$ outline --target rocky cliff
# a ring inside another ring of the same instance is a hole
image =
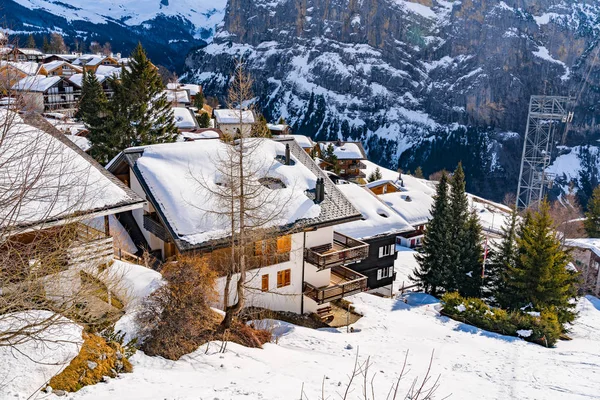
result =
[[[515,191],[529,96],[533,94],[571,95],[576,98],[574,124],[570,128],[566,146],[558,149],[555,156],[568,154],[574,146],[594,145],[600,136],[596,128],[599,75],[598,59],[600,24],[600,6],[597,1],[547,0],[453,0],[229,0],[223,23],[212,44],[191,53],[186,60],[186,80],[203,83],[206,93],[224,94],[234,57],[243,57],[256,81],[257,101],[269,119],[285,117],[297,133],[307,134],[317,139],[338,138],[363,141],[371,158],[387,166],[414,170],[419,164],[427,174],[443,168],[453,168],[460,159],[465,164],[471,190],[500,200],[506,192]],[[576,162],[562,168],[571,172],[577,167]],[[565,171],[555,167],[559,177]]]

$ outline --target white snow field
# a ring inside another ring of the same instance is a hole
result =
[[[424,376],[431,354],[434,350],[432,376],[441,378],[436,398],[467,399],[591,399],[599,397],[600,367],[600,300],[590,297],[579,299],[580,316],[573,328],[572,341],[558,343],[557,348],[549,349],[516,338],[494,334],[439,316],[435,299],[423,294],[407,295],[406,301],[383,298],[363,293],[350,298],[365,316],[353,325],[355,333],[346,333],[346,329],[314,330],[274,321],[278,338],[277,343],[266,344],[263,349],[250,349],[230,343],[225,354],[217,353],[220,344],[211,344],[207,352],[205,346],[175,362],[156,357],[148,357],[139,351],[133,358],[134,372],[102,384],[84,388],[68,397],[74,399],[202,399],[218,400],[241,399],[299,399],[303,386],[306,399],[320,399],[322,383],[328,398],[333,399],[343,391],[358,351],[361,359],[372,357],[376,399],[385,399],[391,383],[401,370],[405,354],[409,350],[408,362],[409,372],[401,386],[407,388],[413,379]],[[350,399],[360,399],[361,384],[357,381]]]

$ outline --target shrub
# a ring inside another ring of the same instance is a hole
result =
[[[442,314],[485,330],[511,336],[521,336],[524,340],[549,347],[553,347],[561,335],[562,329],[555,309],[542,310],[538,316],[519,311],[508,311],[497,308],[492,308],[479,298],[464,298],[455,292],[445,294],[441,300],[443,305]],[[530,335],[518,335],[516,331],[530,331]]]
[[[108,342],[103,337],[88,333],[83,333],[84,342],[79,353],[63,371],[50,380],[49,385],[54,390],[62,390],[72,392],[76,391],[87,385],[92,385],[99,382],[106,376],[115,377],[119,372],[132,372],[132,366],[125,356],[125,351],[119,343],[114,341]]]

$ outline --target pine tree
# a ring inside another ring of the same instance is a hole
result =
[[[553,222],[550,216],[548,203],[544,201],[536,213],[528,213],[521,224],[517,240],[517,254],[514,266],[508,266],[505,293],[502,306],[511,309],[518,309],[526,307],[530,304],[535,311],[553,310],[557,312],[559,322],[563,324],[573,321],[576,316],[574,309],[575,304],[570,301],[577,295],[577,274],[566,268],[569,261],[569,256],[562,248],[553,226]]]
[[[50,52],[50,45],[46,36],[44,36],[43,39],[43,43],[42,48],[43,52],[47,54],[48,53]]]
[[[211,119],[209,114],[205,112],[203,112],[198,116],[196,118],[201,129],[202,128],[209,128],[210,126],[210,119]]]
[[[485,294],[491,297],[491,302],[496,305],[504,303],[503,298],[505,295],[506,274],[509,267],[515,265],[517,252],[516,243],[518,214],[516,208],[513,208],[510,218],[502,228],[501,240],[496,250],[492,252],[486,267],[484,281],[486,288]]]
[[[422,170],[420,166],[418,166],[415,170],[414,175],[415,177],[420,179],[424,179],[423,171]]]
[[[459,291],[468,277],[462,273],[463,264],[468,257],[467,252],[467,222],[469,218],[469,211],[468,200],[465,189],[465,178],[461,163],[459,163],[451,178],[450,187],[450,207],[448,228],[450,236],[452,239],[446,250],[449,254],[451,262],[447,270],[447,274],[444,285],[447,291]]]
[[[377,168],[369,175],[368,180],[369,182],[373,182],[382,179],[382,175],[379,167],[375,167]]]
[[[278,121],[278,124],[285,125],[286,123],[286,121],[283,116],[281,116]]]
[[[31,33],[28,37],[26,45],[26,47],[32,49],[36,49],[37,47],[37,45],[34,37]]]
[[[257,115],[256,121],[253,125],[251,129],[251,137],[272,137],[271,132],[268,127],[266,118],[262,114],[256,113]]]
[[[110,79],[108,83],[113,92],[113,97],[109,100],[106,122],[106,131],[96,136],[92,145],[92,151],[99,162],[107,162],[127,147],[172,142],[176,139],[177,131],[174,121],[173,112],[164,92],[164,86],[156,67],[150,61],[142,47],[139,43],[130,57],[129,67],[123,69],[120,81],[116,79]]]
[[[323,161],[327,162],[329,165],[325,168],[328,170],[333,171],[337,173],[339,169],[338,165],[337,164],[337,157],[335,154],[334,146],[330,142],[323,152],[322,157]]]
[[[440,179],[434,199],[434,203],[431,210],[431,217],[423,241],[423,245],[416,257],[419,267],[414,270],[411,279],[419,283],[423,290],[435,296],[442,294],[445,290],[444,280],[447,274],[446,270],[449,264],[449,259],[447,249],[451,240],[449,233],[450,208],[448,190],[449,191],[447,174],[443,174]]]
[[[585,213],[586,219],[584,222],[584,227],[589,238],[600,238],[600,186],[597,186],[593,191],[592,197],[590,199],[587,205],[587,212]]]
[[[202,92],[199,92],[195,95],[193,104],[198,110],[202,110],[203,106],[204,106],[205,100]]]
[[[91,132],[101,126],[107,109],[107,99],[102,86],[93,71],[87,71],[84,69],[82,81],[81,97],[79,101],[78,110],[75,115],[75,117],[81,120]]]
[[[482,293],[482,261],[483,252],[481,226],[477,214],[471,210],[465,225],[464,237],[462,245],[462,252],[463,256],[462,261],[457,267],[458,271],[458,290],[461,296],[466,297],[481,297]]]

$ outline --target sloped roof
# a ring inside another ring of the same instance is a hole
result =
[[[190,98],[188,92],[185,90],[173,90],[167,89],[163,91],[166,95],[168,102],[185,103],[190,103]]]
[[[198,124],[194,115],[192,111],[184,107],[173,107],[174,118],[175,120],[175,125],[180,129],[192,129],[198,127]]]
[[[55,85],[63,79],[59,76],[48,77],[41,75],[35,75],[26,77],[21,80],[13,85],[13,90],[23,91],[40,92],[44,92]]]
[[[565,239],[565,245],[570,247],[574,247],[578,248],[587,249],[593,252],[596,256],[600,257],[600,238],[580,238],[576,239]]]
[[[309,137],[303,135],[299,135],[293,134],[295,135],[278,135],[272,138],[275,140],[279,141],[284,140],[288,140],[292,139],[296,141],[301,147],[305,149],[308,148],[312,148],[316,145],[315,144]]]
[[[218,247],[230,234],[224,217],[212,211],[221,209],[205,191],[218,189],[221,179],[217,170],[217,159],[225,154],[229,145],[218,140],[200,141],[164,144],[128,149],[110,163],[109,170],[114,171],[124,162],[128,163],[180,250],[187,250]],[[264,195],[270,196],[264,204],[266,213],[274,212],[277,217],[269,223],[269,228],[278,230],[299,229],[330,225],[359,219],[361,215],[301,148],[293,141],[288,142],[294,165],[284,166],[277,158],[285,155],[285,144],[267,139],[246,139],[260,142],[257,149],[252,152],[252,162],[260,166],[260,178],[270,177],[284,182],[285,188],[265,190]],[[314,190],[317,178],[324,178],[326,197],[320,204],[314,204]]]
[[[5,66],[3,65],[8,65],[22,72],[27,75],[35,75],[37,72],[39,68],[39,64],[35,62],[8,62],[2,61],[0,65]]]
[[[3,172],[0,176],[0,185],[3,189],[5,199],[15,197],[15,202],[0,203],[0,225],[6,229],[22,230],[70,222],[75,218],[104,215],[143,206],[144,201],[86,154],[67,138],[41,117],[33,114],[27,115],[25,120],[9,111],[0,110],[0,119],[7,121],[10,127],[6,136],[0,145],[0,162],[3,166]]]
[[[357,159],[361,160],[367,158],[364,148],[360,142],[319,142],[322,151],[325,151],[328,147],[330,143],[333,147],[334,153],[339,160],[348,159],[352,160]]]
[[[213,112],[217,123],[222,124],[240,124],[240,110],[232,109],[214,109]],[[255,122],[255,118],[254,113],[250,110],[241,110],[241,119],[243,124],[252,124]]]

